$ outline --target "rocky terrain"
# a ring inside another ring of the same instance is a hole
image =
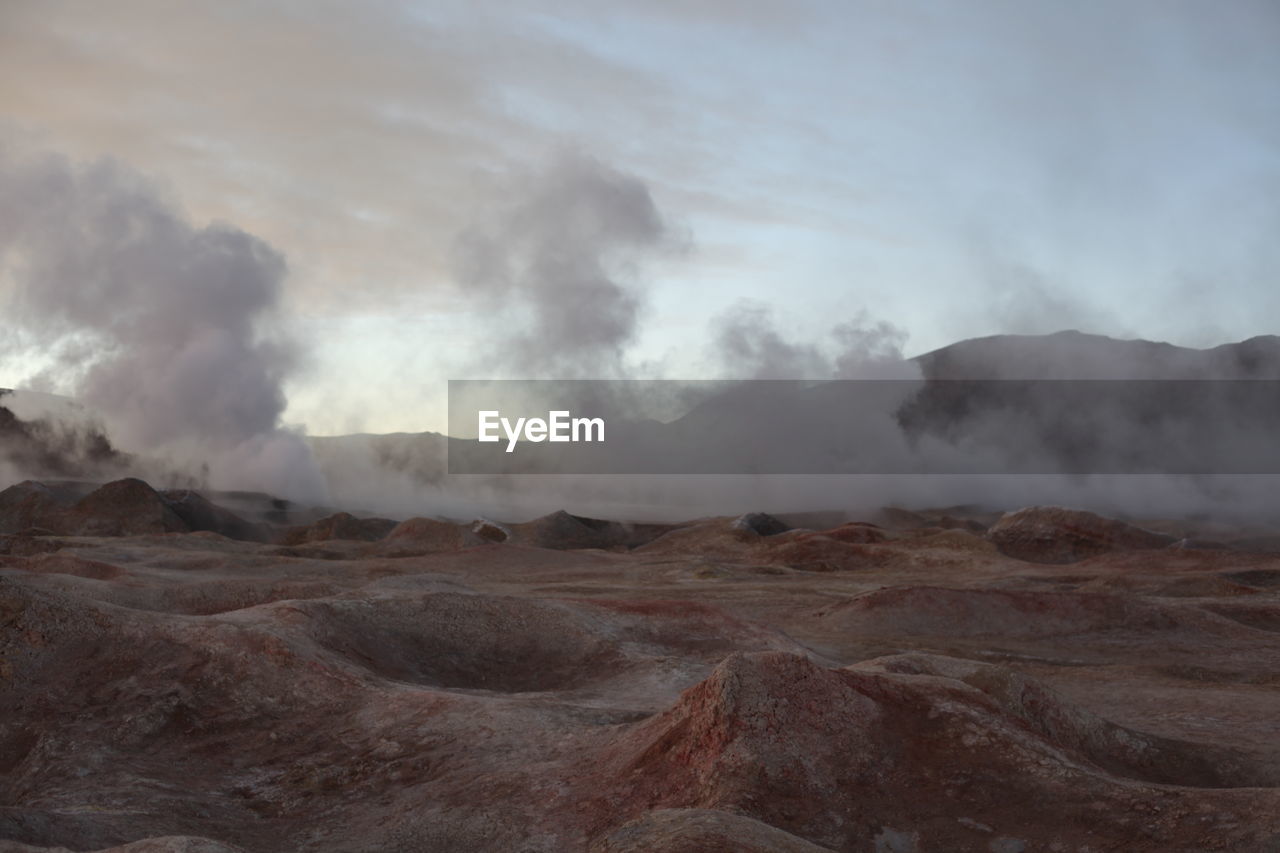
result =
[[[865,518],[747,516],[639,526],[557,513],[525,523],[308,516],[238,496],[156,491],[138,479],[102,485],[24,482],[0,492],[0,851],[236,851],[875,851],[1077,851],[1280,851],[1280,552],[1272,530],[1173,520],[1120,520],[1046,506],[1009,512],[885,510]]]

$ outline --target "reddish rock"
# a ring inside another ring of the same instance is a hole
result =
[[[171,509],[178,515],[190,530],[216,533],[233,539],[262,542],[268,541],[272,538],[266,525],[249,522],[232,512],[213,503],[195,490],[182,489],[165,491],[161,493]]]
[[[315,521],[308,525],[290,528],[281,536],[282,544],[289,545],[336,540],[377,541],[385,538],[399,526],[396,521],[383,518],[358,518],[350,513],[340,512]]]
[[[60,525],[64,508],[49,488],[43,484],[28,480],[9,487],[0,492],[0,534],[15,534],[34,529],[49,529]]]
[[[884,530],[876,525],[862,522],[850,522],[843,525],[822,532],[823,536],[842,542],[854,544],[868,544],[886,541],[888,537]]]
[[[504,525],[485,519],[476,519],[470,526],[470,531],[483,540],[489,542],[507,542],[511,536],[510,530]]]
[[[731,522],[730,526],[733,530],[740,531],[762,537],[774,536],[789,531],[791,527],[775,517],[765,513],[754,512],[742,515]]]
[[[89,536],[127,536],[182,532],[190,532],[190,528],[174,510],[167,500],[143,481],[133,478],[126,478],[105,485],[93,491],[68,510],[63,526],[66,535]]]
[[[379,546],[380,553],[390,556],[411,556],[443,551],[450,551],[485,544],[484,540],[462,525],[430,518],[414,517],[401,522],[389,531]]]
[[[1021,509],[1004,515],[987,531],[987,537],[1006,555],[1031,562],[1050,563],[1071,563],[1093,556],[1115,551],[1163,548],[1177,541],[1171,536],[1154,532],[1089,512],[1055,507],[1041,506]]]
[[[1231,790],[1171,786],[1270,781],[1248,776],[1235,780],[1212,775],[1224,756],[1202,753],[1194,746],[1138,736],[1079,712],[1037,684],[980,665],[922,662],[829,670],[793,654],[731,655],[704,681],[685,692],[670,710],[623,733],[592,782],[602,791],[596,802],[600,817],[674,808],[716,809],[741,814],[831,850],[990,850],[1002,838],[1021,845],[1004,849],[1084,849],[1190,850],[1202,845],[1224,849],[1259,849],[1280,831],[1280,791],[1254,787]],[[1133,830],[1118,822],[1078,821],[1095,803],[1145,816],[1140,845],[1131,844]],[[1105,757],[1111,768],[1099,766],[1094,757]]]

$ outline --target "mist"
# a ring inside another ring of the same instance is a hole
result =
[[[454,247],[454,277],[463,294],[488,318],[483,327],[489,339],[468,367],[477,374],[556,378],[620,376],[625,370],[625,355],[640,331],[646,304],[646,265],[679,249],[678,235],[660,213],[645,182],[579,152],[559,152],[538,168],[510,177],[492,207],[479,213],[479,221],[461,230]]]
[[[325,489],[302,437],[281,428],[285,381],[299,365],[299,347],[281,331],[280,304],[287,267],[283,254],[253,235],[228,224],[193,225],[159,186],[121,163],[106,158],[82,165],[58,155],[0,149],[0,247],[6,314],[19,329],[23,348],[44,355],[44,367],[27,384],[68,393],[104,417],[114,440],[127,449],[206,473],[210,487],[257,488],[300,499],[321,500]]]

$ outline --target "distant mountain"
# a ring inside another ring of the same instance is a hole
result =
[[[523,445],[512,455],[492,445],[463,446],[470,473],[848,474],[1233,474],[1280,473],[1280,338],[1267,336],[1201,350],[1142,340],[1122,340],[1072,331],[1042,336],[999,336],[963,341],[916,358],[922,377],[910,380],[752,381],[728,383],[671,423],[611,421],[606,446]]]
[[[1196,349],[1143,340],[1123,340],[1071,330],[1048,335],[1001,335],[965,340],[913,358],[927,379],[1280,379],[1280,337],[1267,335],[1205,349]]]

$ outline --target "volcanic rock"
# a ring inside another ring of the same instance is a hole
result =
[[[471,532],[484,541],[493,542],[506,542],[511,536],[510,530],[504,525],[485,519],[477,519],[470,526]]]
[[[213,503],[199,493],[188,489],[165,491],[161,493],[170,508],[190,530],[212,532],[234,539],[264,542],[271,538],[265,525],[249,522],[232,512]]]
[[[190,528],[162,495],[140,479],[126,478],[105,485],[86,496],[67,512],[64,528],[68,535],[91,536],[124,536],[179,532],[190,532]]]
[[[731,529],[742,531],[764,537],[773,536],[785,532],[791,528],[779,519],[765,513],[754,512],[741,515],[731,523]]]
[[[0,533],[13,534],[34,528],[47,528],[59,525],[63,508],[46,485],[32,481],[24,481],[0,491]]]
[[[1005,514],[987,532],[987,537],[1006,555],[1031,562],[1064,564],[1112,551],[1163,548],[1176,542],[1174,537],[1154,532],[1089,512],[1048,506],[1026,508]]]
[[[282,536],[282,544],[290,545],[334,540],[377,541],[385,538],[399,526],[394,520],[382,518],[358,518],[350,513],[340,512],[315,521],[309,525],[291,528]]]
[[[593,548],[633,548],[644,544],[672,529],[672,525],[636,525],[578,516],[561,510],[523,523],[510,525],[508,529],[512,542],[529,546],[562,550]]]
[[[906,850],[986,850],[997,837],[1022,843],[1020,848],[1111,849],[1132,831],[1117,823],[1081,822],[1074,817],[1098,801],[1144,816],[1142,849],[1193,850],[1205,845],[1241,850],[1269,842],[1280,828],[1280,792],[1256,788],[1229,790],[1188,789],[1115,776],[1094,762],[1092,751],[1122,750],[1112,764],[1133,761],[1145,776],[1168,774],[1182,784],[1198,782],[1207,756],[1177,753],[1184,746],[1128,736],[1055,700],[1036,685],[961,662],[954,673],[983,683],[983,689],[946,674],[877,671],[873,668],[825,669],[795,654],[761,653],[730,656],[704,681],[684,693],[669,711],[621,735],[597,779],[609,808],[643,811],[658,808],[700,808],[739,813],[833,850],[901,849]],[[907,846],[882,846],[885,839],[897,839]],[[1259,808],[1271,815],[1258,820]]]
[[[481,539],[467,527],[442,520],[420,517],[414,517],[401,522],[391,529],[379,544],[380,552],[390,556],[415,556],[434,552],[455,550],[485,544],[485,540]]]

